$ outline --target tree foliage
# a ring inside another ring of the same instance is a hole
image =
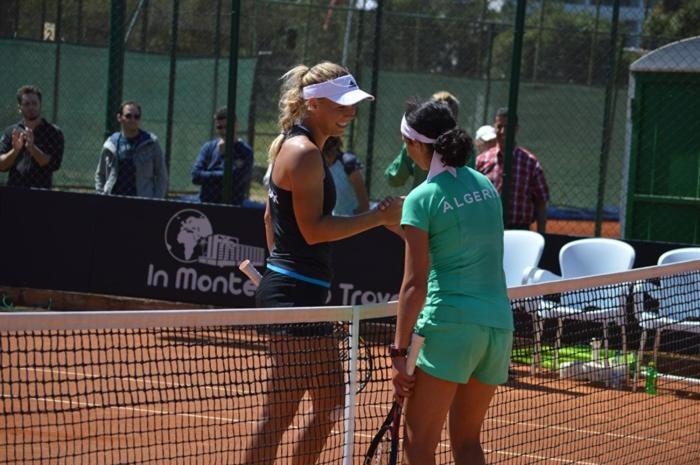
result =
[[[479,77],[485,76],[487,59],[493,41],[492,77],[506,77],[510,66],[512,47],[513,2],[507,2],[499,12],[488,10],[489,0],[385,0],[380,44],[375,39],[375,12],[355,9],[349,14],[348,7],[357,5],[357,0],[242,0],[238,56],[243,57],[260,57],[260,71],[276,77],[291,66],[300,63],[312,64],[322,60],[345,61],[354,70],[371,66],[375,49],[381,47],[381,69],[410,72],[435,72],[448,75]],[[609,19],[602,16],[596,27],[594,14],[566,11],[561,4],[548,1],[541,30],[539,8],[545,2],[534,2],[528,14],[523,53],[523,76],[549,80],[581,82],[601,82],[605,77],[604,69],[609,51]],[[187,56],[227,56],[230,36],[230,0],[180,0],[177,53]],[[128,32],[127,50],[153,53],[169,53],[172,39],[173,0],[125,0],[125,15]],[[108,44],[110,1],[62,0],[61,41],[103,46]],[[9,0],[9,7],[0,24],[0,36],[41,39],[41,20],[57,22],[57,0]],[[688,35],[691,30],[700,28],[700,0],[666,0],[657,6],[647,25],[649,32]]]
[[[464,2],[447,2],[443,1],[425,2],[414,0],[390,1],[387,6],[385,26],[383,33],[382,47],[386,46],[382,55],[382,61],[389,69],[414,71],[418,70],[438,72],[446,74],[472,75],[478,72],[479,63],[485,30],[480,21],[483,11],[481,1]]]
[[[648,38],[645,44],[649,49],[670,41],[700,35],[700,0],[663,0],[654,7],[644,24],[644,30]]]
[[[526,80],[536,76],[538,80],[585,83],[599,83],[604,81],[606,76],[605,68],[610,47],[610,21],[600,17],[597,24],[595,15],[584,11],[577,12],[566,11],[560,4],[548,5],[542,17],[539,8],[528,15],[523,40],[523,48],[521,68],[522,78]],[[494,46],[494,59],[493,76],[499,78],[507,78],[511,64],[513,32],[509,28],[497,36]],[[543,18],[542,26],[538,25],[541,17]]]

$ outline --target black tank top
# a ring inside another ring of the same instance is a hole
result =
[[[281,188],[275,184],[271,174],[268,191],[270,214],[274,232],[274,247],[268,259],[268,268],[273,270],[301,280],[321,285],[329,284],[332,278],[331,263],[331,246],[328,242],[311,245],[306,242],[300,230],[294,214],[292,192]],[[336,192],[332,176],[321,153],[319,153],[324,169],[323,192],[324,197],[322,211],[324,216],[331,214],[336,202]],[[305,135],[311,142],[315,144],[309,129],[296,124],[285,136],[285,140],[296,136]]]

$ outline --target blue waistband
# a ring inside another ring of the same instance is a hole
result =
[[[324,287],[330,289],[332,284],[330,282],[314,278],[308,277],[293,271],[285,269],[275,265],[272,265],[268,263],[267,268],[278,273],[288,276],[295,279],[316,285]]]

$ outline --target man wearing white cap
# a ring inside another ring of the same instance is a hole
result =
[[[493,126],[489,125],[484,125],[479,128],[476,132],[474,141],[477,155],[489,150],[497,145],[497,135],[495,130]]]

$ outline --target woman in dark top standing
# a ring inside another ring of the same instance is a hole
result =
[[[324,61],[310,68],[302,65],[292,69],[283,76],[279,124],[282,134],[270,145],[269,156],[272,169],[265,217],[266,237],[270,255],[265,273],[256,295],[257,307],[302,307],[321,306],[326,303],[332,278],[329,242],[339,240],[381,225],[396,225],[400,221],[402,201],[398,199],[385,199],[378,207],[360,215],[334,218],[331,213],[335,203],[335,188],[321,151],[329,136],[341,137],[356,114],[355,104],[373,97],[360,89],[346,68]],[[245,464],[273,464],[283,435],[291,424],[303,397],[307,391],[313,406],[296,441],[291,464],[315,464],[336,421],[342,417],[345,387],[337,337],[333,337],[331,324],[299,324],[269,328],[271,364],[266,392],[262,404],[262,415],[247,450]]]

